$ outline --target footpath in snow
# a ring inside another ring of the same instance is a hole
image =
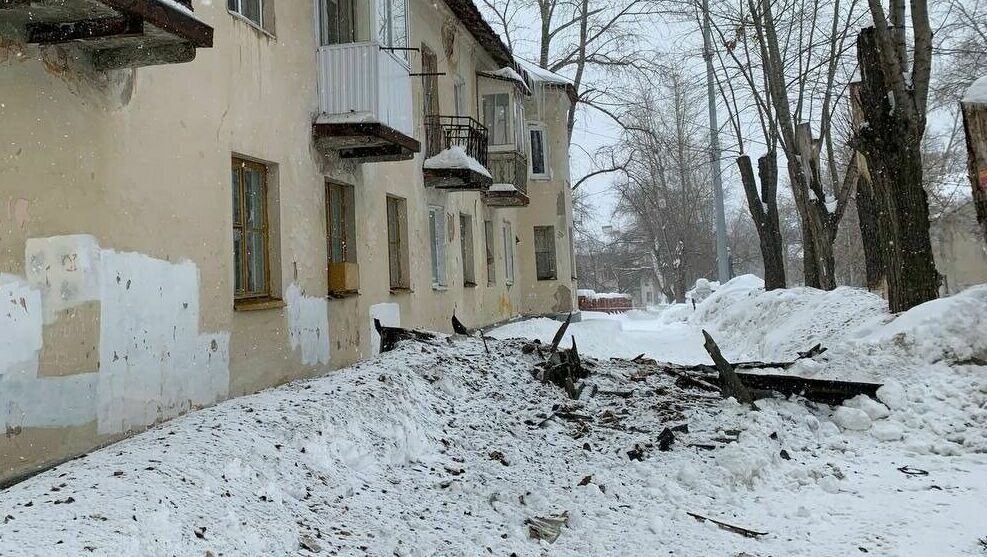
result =
[[[522,352],[530,337],[550,341],[559,323],[532,319],[492,331],[488,355],[479,339],[458,337],[402,343],[396,351],[327,376],[233,400],[173,421],[0,492],[0,555],[582,555],[781,556],[810,555],[981,556],[987,536],[987,332],[987,286],[927,304],[892,319],[876,296],[846,287],[828,293],[803,288],[765,293],[751,276],[726,283],[702,303],[616,317],[595,315],[569,328],[584,355],[599,358],[588,380],[597,393],[572,402],[559,388],[539,383],[530,375],[538,356]],[[729,359],[787,359],[819,342],[830,350],[789,370],[802,375],[882,382],[878,401],[859,397],[836,408],[794,399],[760,400],[758,412],[711,394],[680,388],[672,378],[611,357],[630,358],[642,353],[659,360],[686,363],[707,362],[700,330],[710,330]],[[564,517],[568,520],[555,543],[530,538],[529,521],[535,517]],[[691,512],[768,534],[752,539],[694,519]],[[675,441],[663,451],[657,438],[666,427],[676,429]]]

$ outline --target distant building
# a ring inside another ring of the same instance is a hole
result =
[[[943,294],[953,294],[973,285],[987,283],[987,245],[976,219],[976,211],[973,201],[968,202],[942,216],[933,223],[930,232],[935,263],[942,278],[941,290]]]

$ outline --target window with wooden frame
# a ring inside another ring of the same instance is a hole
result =
[[[473,241],[473,225],[472,216],[467,214],[460,214],[460,232],[461,254],[463,269],[463,278],[464,286],[471,287],[476,286]]]
[[[422,69],[423,114],[426,153],[430,156],[437,154],[443,150],[442,131],[440,124],[440,114],[438,76],[438,63],[437,54],[423,41],[420,52]]]
[[[503,237],[505,260],[505,281],[507,285],[512,285],[515,279],[514,258],[514,250],[515,238],[512,229],[512,225],[510,221],[505,221],[503,227]]]
[[[557,277],[557,271],[555,237],[554,226],[534,226],[534,239],[536,270],[536,276],[538,280],[555,280]]]
[[[446,254],[445,250],[446,238],[445,234],[446,226],[446,219],[444,207],[438,206],[429,206],[428,211],[429,238],[430,242],[431,260],[431,275],[433,288],[443,288],[447,286],[446,271]]]
[[[389,267],[389,282],[391,290],[410,290],[410,280],[408,246],[407,239],[407,212],[405,199],[391,196],[386,197],[387,210],[388,251]]]
[[[235,301],[263,300],[272,298],[270,274],[270,249],[268,220],[268,169],[264,164],[237,158],[232,158],[232,201],[233,223],[234,281]]]
[[[330,294],[337,295],[355,294],[359,289],[359,267],[357,262],[356,239],[355,195],[353,186],[333,181],[326,181],[327,248],[328,290]]]
[[[488,286],[492,286],[496,284],[496,272],[494,242],[494,230],[492,221],[486,220],[484,223],[484,235],[487,281]]]

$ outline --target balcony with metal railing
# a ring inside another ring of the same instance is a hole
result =
[[[485,191],[494,180],[486,167],[488,160],[488,135],[486,127],[471,117],[463,116],[426,116],[424,124],[425,135],[426,157],[423,167],[424,182],[426,186],[444,189],[466,191]]]
[[[529,205],[529,199],[527,195],[528,163],[526,155],[519,151],[494,151],[489,154],[489,168],[494,182],[484,194],[484,201],[488,206],[501,207],[523,207]]]
[[[321,112],[313,126],[317,149],[324,154],[334,153],[342,159],[363,162],[410,160],[420,149],[420,143],[414,139],[411,79],[406,63],[397,55],[373,41],[326,45],[318,50],[319,92]]]
[[[0,0],[0,44],[5,38],[36,45],[71,45],[85,53],[83,57],[90,59],[95,70],[102,71],[153,65],[189,62],[195,58],[197,48],[211,48],[213,41],[213,29],[193,15],[191,0],[62,0],[56,1]]]

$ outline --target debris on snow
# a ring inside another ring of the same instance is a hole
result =
[[[541,517],[534,517],[526,520],[530,537],[536,539],[543,539],[553,544],[559,537],[563,526],[568,526],[569,520],[569,515],[567,510],[560,514]]]
[[[761,532],[748,529],[710,518],[691,512],[686,513],[700,522],[704,522],[708,521],[723,529],[746,537],[755,538],[767,535],[767,532]]]

